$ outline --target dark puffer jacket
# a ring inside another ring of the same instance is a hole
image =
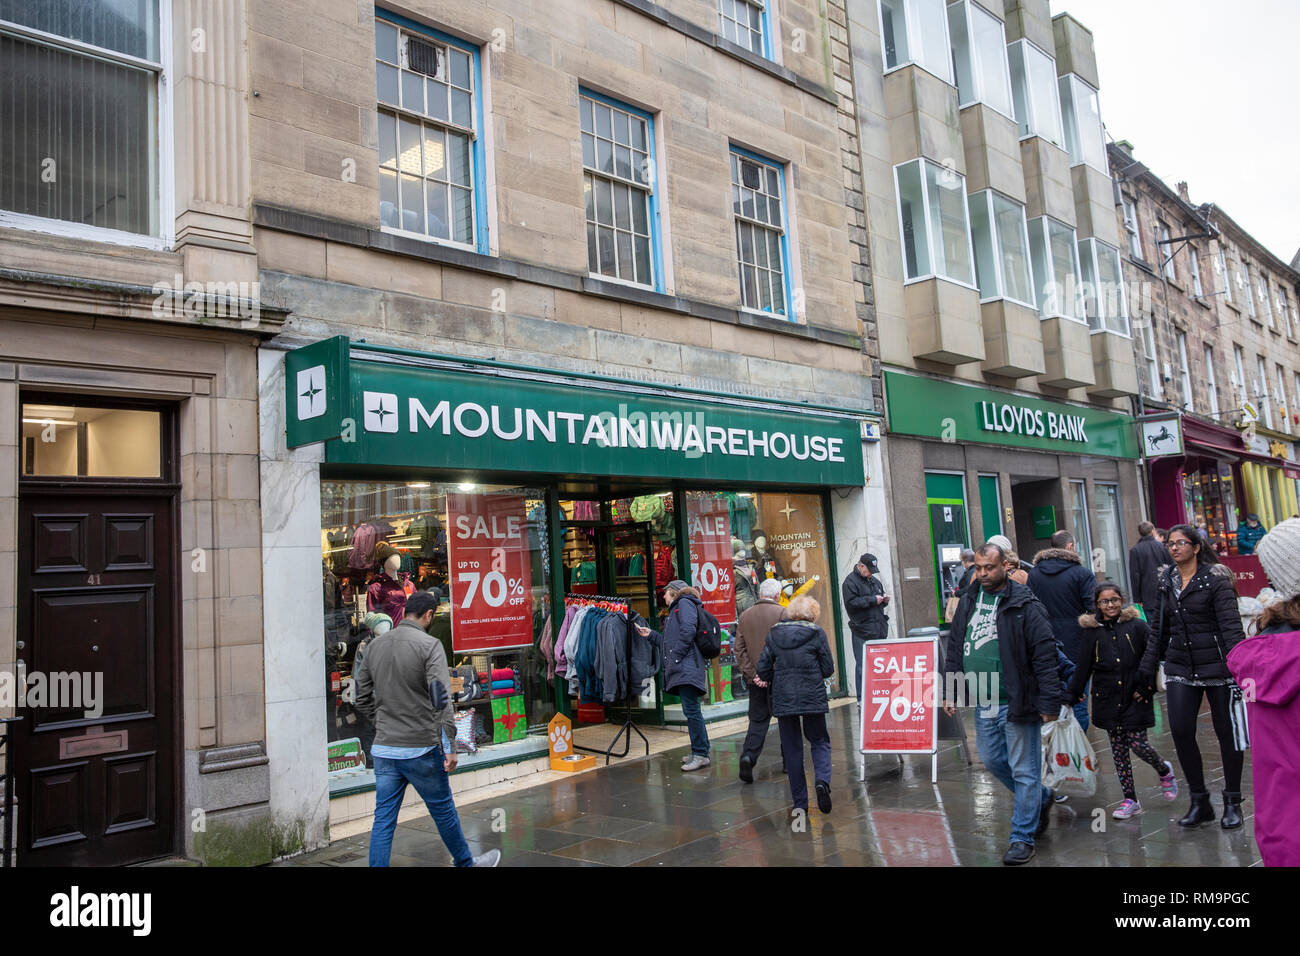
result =
[[[1138,677],[1150,630],[1133,606],[1122,610],[1117,621],[1112,623],[1101,620],[1094,614],[1081,615],[1078,620],[1082,633],[1081,657],[1075,662],[1074,675],[1065,693],[1067,702],[1072,704],[1082,699],[1087,682],[1091,677],[1091,722],[1106,730],[1133,730],[1151,728],[1155,722],[1151,691]],[[1134,700],[1134,691],[1142,693],[1145,700]]]
[[[1223,564],[1200,565],[1184,590],[1177,566],[1171,564],[1161,569],[1159,576],[1160,596],[1154,620],[1158,633],[1157,639],[1149,642],[1141,667],[1144,681],[1151,682],[1159,661],[1164,660],[1166,678],[1176,677],[1190,680],[1222,680],[1232,678],[1226,663],[1227,653],[1245,637],[1239,616],[1234,574]]]
[[[681,594],[672,604],[662,633],[652,630],[650,640],[660,648],[664,663],[664,691],[671,693],[684,686],[690,686],[707,695],[708,687],[705,661],[695,641],[698,623],[698,610],[700,606],[698,599],[688,594]]]
[[[1041,723],[1041,715],[1055,716],[1062,702],[1061,683],[1058,668],[1058,651],[1044,607],[1027,586],[1008,579],[1005,583],[995,617],[1002,668],[1002,681],[1009,697],[1008,720],[1017,723]],[[953,620],[945,648],[944,674],[961,674],[964,664],[963,646],[968,622],[974,609],[979,587],[978,582],[964,592]],[[944,681],[945,694],[949,688],[949,681]]]
[[[849,618],[850,630],[854,637],[863,640],[880,640],[888,637],[888,618],[879,599],[884,596],[885,590],[879,576],[874,574],[869,578],[864,578],[855,568],[847,575],[842,584],[842,599]]]
[[[1068,657],[1077,661],[1082,637],[1077,618],[1095,607],[1096,576],[1084,566],[1078,553],[1065,549],[1053,548],[1040,551],[1034,558],[1034,567],[1029,573],[1028,586],[1046,608],[1053,633]]]
[[[834,675],[834,666],[826,633],[817,625],[802,621],[780,621],[770,630],[756,668],[759,677],[770,685],[770,711],[776,717],[824,713],[829,710],[824,680]]]

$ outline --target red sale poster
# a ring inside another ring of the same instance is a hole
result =
[[[937,645],[933,639],[902,639],[864,644],[862,707],[862,751],[868,753],[935,753],[937,738],[937,711],[934,706],[937,674]]]
[[[737,620],[734,585],[732,574],[732,553],[728,503],[726,499],[687,495],[687,509],[692,583],[700,591],[702,603],[723,625],[730,625]]]
[[[457,652],[490,651],[533,644],[531,569],[524,498],[517,495],[474,494],[447,494],[449,578],[451,593],[453,650]]]

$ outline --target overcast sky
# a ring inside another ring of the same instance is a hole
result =
[[[1171,187],[1186,179],[1193,203],[1214,202],[1283,261],[1289,263],[1300,247],[1300,34],[1300,0],[1051,0],[1052,14],[1068,12],[1093,32],[1098,61],[1102,115],[1110,139],[1132,141],[1137,157]]]

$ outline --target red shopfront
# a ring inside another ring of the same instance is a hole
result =
[[[1241,464],[1262,458],[1247,448],[1239,430],[1184,417],[1181,421],[1184,444],[1183,454],[1150,459],[1148,463],[1156,525],[1167,528],[1177,524],[1190,524],[1205,529],[1221,560],[1237,573],[1239,594],[1253,597],[1268,583],[1256,557],[1237,555],[1237,527],[1246,518],[1247,510]]]

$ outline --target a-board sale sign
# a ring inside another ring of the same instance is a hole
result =
[[[726,499],[698,496],[687,496],[688,526],[692,583],[700,591],[702,604],[722,623],[727,624],[736,620],[736,611],[728,501]]]
[[[453,649],[457,652],[489,651],[533,644],[531,569],[524,498],[518,495],[474,494],[447,494],[449,575],[451,592]]]
[[[937,754],[937,641],[933,638],[911,638],[867,643],[863,646],[863,685],[861,697],[861,752],[866,753],[892,753]]]

